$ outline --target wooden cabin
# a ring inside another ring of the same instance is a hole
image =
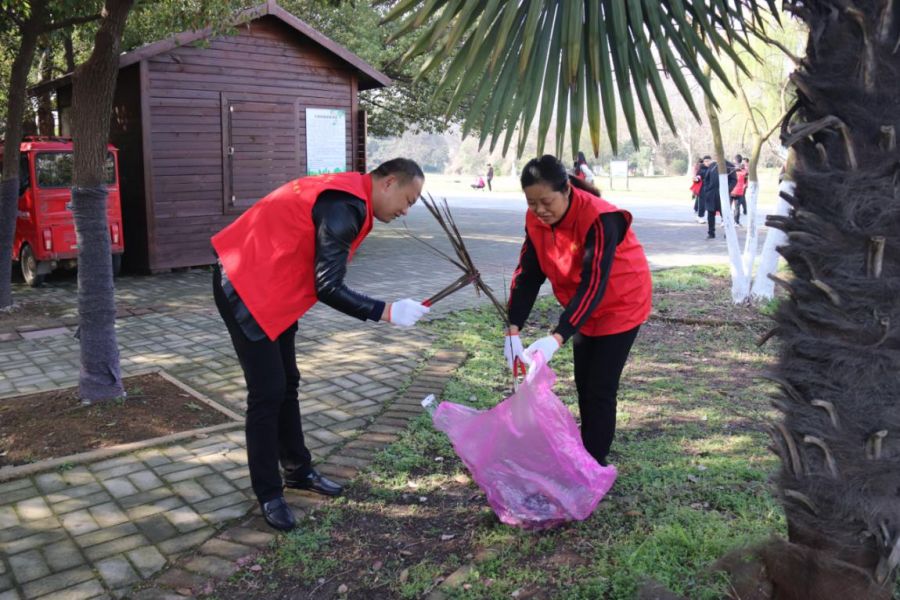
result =
[[[235,33],[213,37],[211,30],[185,32],[121,55],[109,140],[119,148],[121,193],[125,244],[124,265],[131,271],[153,272],[212,263],[213,259],[209,238],[268,192],[296,177],[328,171],[365,170],[365,113],[358,108],[358,91],[390,85],[389,78],[270,0],[237,16]],[[70,75],[32,89],[33,94],[56,90],[62,135],[69,135],[72,88]]]

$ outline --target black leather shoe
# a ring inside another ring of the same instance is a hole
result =
[[[261,509],[266,522],[272,527],[281,531],[291,531],[296,525],[295,516],[283,497],[279,497],[264,503],[260,503]]]
[[[284,478],[285,487],[312,491],[327,496],[339,496],[343,491],[343,487],[339,484],[321,475],[315,469],[311,469],[304,475],[286,474]]]

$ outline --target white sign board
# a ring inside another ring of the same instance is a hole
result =
[[[341,109],[306,108],[306,137],[307,175],[314,175],[343,172],[347,171],[347,150],[346,111]]]
[[[628,177],[628,161],[610,161],[610,177]]]

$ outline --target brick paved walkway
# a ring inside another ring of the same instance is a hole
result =
[[[256,513],[249,485],[242,431],[238,428],[159,448],[149,449],[65,470],[55,470],[0,483],[0,600],[42,598],[73,599],[130,595],[136,584],[158,575],[151,587],[136,594],[140,598],[165,598],[201,591],[210,577],[225,577],[236,568],[236,560],[266,545],[272,536]],[[298,363],[302,374],[301,405],[308,444],[324,472],[345,480],[353,477],[379,448],[393,440],[428,391],[438,391],[462,356],[438,356],[403,395],[398,394],[421,365],[432,339],[422,329],[400,330],[384,324],[362,323],[319,305],[303,318],[297,339]],[[121,317],[117,329],[124,373],[160,367],[204,394],[242,414],[244,406],[243,378],[224,328],[211,302],[209,272],[197,270],[149,277],[124,277],[116,285]],[[76,298],[74,277],[53,277],[45,288],[33,290],[18,286],[13,293],[20,303],[38,299],[54,306],[55,322],[45,323],[37,331],[24,324],[0,340],[0,396],[77,383],[79,345],[72,337]],[[426,298],[458,277],[455,268],[403,235],[403,227],[377,227],[358,254],[348,274],[349,283],[359,290],[389,301],[403,297]],[[472,254],[487,282],[503,296],[521,244],[523,216],[519,211],[453,210]],[[447,247],[442,233],[422,209],[415,209],[407,220],[413,231]],[[481,302],[467,289],[436,305],[432,317]],[[299,511],[320,498],[291,492],[291,501]]]

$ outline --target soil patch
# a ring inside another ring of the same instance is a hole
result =
[[[128,398],[85,406],[81,405],[76,387],[0,399],[0,466],[13,466],[166,435],[228,422],[230,418],[189,394],[156,373],[123,378]]]

